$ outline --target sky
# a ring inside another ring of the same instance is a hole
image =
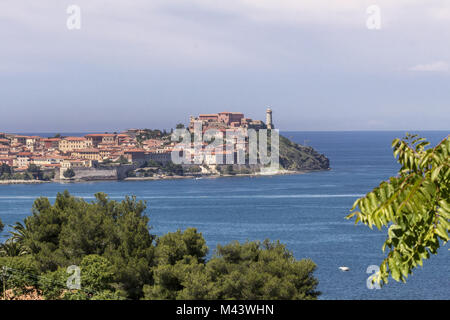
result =
[[[282,130],[450,130],[450,0],[327,0],[104,0],[15,0],[0,2],[0,132],[39,132],[118,131],[130,128],[172,128],[178,123],[188,123],[190,115],[228,111],[245,113],[247,117],[264,120],[267,106],[272,107],[275,126]],[[80,28],[70,29],[66,26],[75,20],[74,12],[67,9],[74,4],[80,9]]]

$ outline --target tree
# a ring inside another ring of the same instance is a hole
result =
[[[187,168],[187,172],[190,173],[194,174],[201,173],[202,171],[201,167],[197,165],[192,165]]]
[[[6,290],[11,289],[15,295],[18,295],[32,291],[38,286],[39,277],[37,277],[38,271],[34,259],[29,255],[24,255],[26,256],[0,257],[0,268],[3,272],[0,273],[0,278],[4,284]],[[0,291],[3,295],[3,284],[0,288]]]
[[[398,176],[391,177],[388,181],[384,181],[365,196],[356,201],[348,218],[356,217],[355,223],[362,222],[371,228],[375,225],[380,231],[383,227],[387,227],[387,238],[383,246],[383,250],[389,249],[386,258],[381,262],[380,270],[374,280],[380,283],[387,283],[389,275],[395,280],[405,282],[407,277],[418,265],[422,266],[424,259],[428,259],[431,254],[436,254],[439,247],[447,242],[449,238],[448,234],[450,223],[450,141],[448,136],[433,148],[425,149],[429,144],[425,139],[412,135],[407,134],[403,140],[395,139],[392,143],[394,154],[401,166]]]
[[[11,238],[5,241],[5,242],[0,244],[0,256],[7,257],[14,257],[26,255],[28,253],[24,247],[18,242]]]
[[[0,177],[4,175],[11,175],[13,172],[12,168],[8,165],[4,163],[3,162],[0,166]]]
[[[82,260],[80,265],[81,273],[81,283],[83,283],[83,289],[94,292],[98,292],[112,289],[111,285],[114,280],[114,274],[113,265],[105,258],[98,255],[86,255]]]
[[[197,233],[197,229],[190,228],[182,232],[179,230],[174,233],[169,233],[157,239],[155,250],[155,263],[157,264],[153,269],[154,284],[144,286],[144,294],[146,299],[177,299],[183,290],[185,281],[190,277],[194,271],[204,271],[205,256],[209,250],[201,233]],[[205,290],[209,287],[205,285]]]
[[[151,159],[147,161],[141,166],[143,168],[148,167],[152,167],[161,168],[163,166],[161,162],[158,162],[154,160]]]
[[[33,214],[25,219],[24,224],[28,235],[25,244],[29,248],[41,272],[52,272],[70,265],[79,265],[85,256],[92,255],[98,255],[108,260],[112,265],[115,281],[125,290],[129,298],[139,298],[142,294],[142,287],[151,282],[151,268],[153,264],[153,245],[154,236],[150,234],[148,224],[149,219],[144,213],[146,206],[144,202],[128,197],[120,202],[108,199],[106,194],[101,193],[95,194],[95,201],[89,202],[79,198],[75,198],[66,191],[57,195],[55,202],[52,206],[47,198],[42,197],[35,200],[32,210]]]
[[[0,232],[2,232],[4,228],[4,225],[1,219],[0,220]]]
[[[176,129],[184,129],[185,127],[185,125],[181,123],[179,123],[176,125]]]
[[[72,168],[68,168],[68,169],[64,171],[63,175],[64,177],[69,179],[73,178],[76,174],[74,170]]]
[[[33,164],[30,164],[27,169],[28,172],[33,173],[38,173],[36,172],[40,171],[40,169],[37,165]]]
[[[43,174],[42,170],[38,166],[34,164],[30,164],[27,169],[27,172],[33,175],[33,177],[39,180],[42,180],[43,178]]]
[[[116,162],[116,163],[123,164],[128,164],[129,162],[127,158],[125,156],[121,155],[120,157]]]
[[[227,165],[225,168],[225,174],[230,175],[234,175],[235,173],[233,167],[233,165],[229,164],[231,165]]]
[[[112,264],[105,258],[98,255],[87,255],[82,260],[80,265],[81,289],[76,289],[68,290],[66,283],[70,275],[65,268],[59,268],[56,271],[47,273],[40,277],[39,287],[43,295],[48,299],[85,300],[117,300],[122,298],[118,293],[113,291],[113,284],[114,276]]]
[[[278,242],[249,242],[242,244],[235,242],[225,246],[219,246],[211,260],[207,261],[208,248],[202,234],[192,228],[156,237],[150,233],[149,218],[145,215],[146,203],[129,196],[120,202],[108,199],[107,194],[97,193],[93,201],[89,202],[65,192],[57,194],[54,204],[44,197],[36,199],[32,208],[32,215],[25,218],[24,222],[14,224],[10,237],[2,247],[4,257],[0,257],[0,267],[9,267],[6,280],[9,289],[32,292],[48,299],[142,299],[315,299],[319,294],[315,289],[318,281],[312,275],[316,265],[309,260],[297,261],[289,251]],[[67,289],[67,281],[70,275],[66,268],[72,265],[81,266],[81,289]]]
[[[157,260],[157,265],[153,270],[154,284],[145,286],[144,291],[146,299],[251,299],[316,299],[320,293],[316,290],[318,282],[312,275],[316,265],[310,260],[303,260],[297,261],[289,251],[280,242],[248,242],[241,244],[236,241],[225,246],[218,246],[215,254],[211,260],[205,261],[207,249],[202,236],[193,229],[188,229],[183,233],[179,232],[165,235],[158,240],[155,253]]]
[[[218,246],[215,255],[208,263],[206,268],[214,284],[216,299],[242,299],[246,300],[257,299],[308,299],[315,299],[321,294],[316,289],[319,281],[312,276],[316,266],[310,259],[296,260],[291,252],[283,245],[278,242],[272,242],[266,240],[262,243],[258,241],[241,244],[236,241],[224,246]]]
[[[26,240],[29,239],[29,234],[26,229],[24,225],[20,222],[16,222],[12,227],[12,231],[8,232],[12,235],[5,243],[2,248],[4,252],[9,251],[10,252],[9,256],[16,256],[28,254],[31,252],[30,248],[26,244]],[[15,254],[11,254],[12,252],[16,252]]]
[[[173,233],[169,233],[157,239],[155,251],[155,256],[157,264],[168,264],[173,265],[178,261],[182,260],[186,256],[192,256],[199,262],[204,262],[206,254],[208,253],[208,248],[202,234],[197,232],[196,228],[187,228],[184,232],[178,231]]]
[[[163,166],[163,170],[168,173],[180,176],[182,176],[184,173],[183,167],[179,164],[175,164],[171,161],[169,161]]]
[[[50,181],[50,180],[54,179],[55,175],[55,171],[50,171],[52,172],[46,173],[44,174],[42,178],[42,180],[46,181]]]

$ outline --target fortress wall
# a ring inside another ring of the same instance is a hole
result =
[[[77,168],[73,168],[75,175],[74,179],[77,180],[91,181],[96,180],[121,180],[127,177],[126,176],[128,171],[133,170],[138,167],[134,165],[120,165],[122,166],[112,167],[89,168],[83,167]],[[63,175],[65,169],[60,169],[60,173],[56,175],[61,180],[67,180]]]

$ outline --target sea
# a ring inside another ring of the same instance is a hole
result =
[[[319,299],[450,299],[450,253],[448,244],[440,248],[437,255],[433,256],[409,276],[406,283],[400,283],[390,280],[388,284],[379,289],[368,284],[368,279],[383,259],[382,245],[386,238],[386,230],[378,231],[345,219],[356,199],[363,196],[381,182],[396,174],[400,166],[392,155],[391,143],[393,139],[405,135],[404,131],[353,131],[348,132],[281,132],[287,137],[298,143],[310,146],[329,157],[331,170],[304,174],[252,177],[232,177],[152,181],[64,183],[54,183],[35,185],[0,185],[0,217],[6,225],[22,220],[30,214],[33,200],[43,195],[53,201],[57,193],[66,190],[76,196],[91,200],[96,192],[106,192],[111,199],[119,200],[130,194],[147,201],[148,208],[146,212],[150,219],[151,232],[157,235],[193,227],[203,234],[210,249],[209,256],[213,255],[216,244],[226,244],[235,240],[242,242],[267,239],[278,240],[287,246],[297,259],[310,258],[318,265],[314,274],[319,280],[318,290],[322,293]],[[435,144],[448,135],[450,131],[422,131],[417,133]],[[0,241],[6,239],[8,228],[0,236]],[[349,267],[349,272],[340,271],[341,266]],[[36,134],[50,136],[54,134]]]

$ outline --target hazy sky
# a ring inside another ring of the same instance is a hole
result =
[[[132,127],[169,128],[180,122],[186,123],[191,115],[224,111],[241,111],[251,118],[264,120],[266,106],[272,106],[275,125],[284,130],[450,130],[450,0],[327,0],[58,0],[0,1],[0,132],[85,131],[115,131]],[[66,11],[68,6],[74,4],[81,8],[81,30],[67,30],[66,21],[70,15]],[[371,30],[366,26],[367,19],[373,16],[373,11],[367,13],[367,7],[375,4],[380,8],[381,30]]]

